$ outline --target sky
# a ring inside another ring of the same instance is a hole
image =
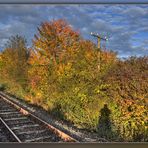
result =
[[[100,4],[96,5],[85,4],[81,5],[82,4],[76,5],[67,5],[61,4],[63,5],[0,5],[0,50],[4,49],[5,45],[10,36],[18,34],[24,36],[27,40],[29,46],[31,46],[31,42],[37,32],[37,27],[42,23],[40,22],[49,21],[55,19],[66,19],[71,26],[76,30],[80,32],[81,36],[85,39],[91,40],[96,44],[96,40],[89,34],[92,32],[99,33],[102,37],[107,36],[109,40],[101,43],[102,48],[106,48],[106,50],[112,50],[118,53],[118,56],[122,58],[132,56],[148,56],[148,4],[138,5],[134,4],[130,5],[126,4],[126,5],[121,4],[111,5]]]

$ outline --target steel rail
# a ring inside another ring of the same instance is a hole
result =
[[[0,120],[2,123],[7,129],[11,134],[16,141],[20,143],[21,143],[21,141],[17,136],[6,123],[0,116]]]

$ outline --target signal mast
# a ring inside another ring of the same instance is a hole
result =
[[[101,70],[101,40],[108,41],[108,38],[106,37],[102,38],[104,37],[102,37],[97,33],[95,33],[91,32],[91,35],[96,38],[97,38],[97,46],[99,50],[99,54],[98,59],[99,57],[99,63],[98,68],[100,72]]]

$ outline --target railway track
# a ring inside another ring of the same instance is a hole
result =
[[[8,98],[2,94],[0,94],[0,142],[19,142],[19,143],[23,142],[27,143],[25,142],[78,142],[77,140],[63,132],[44,121],[38,117],[34,115],[27,110],[19,106],[13,102]]]

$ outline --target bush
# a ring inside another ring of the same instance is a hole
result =
[[[0,91],[4,91],[6,88],[6,84],[0,84]]]

